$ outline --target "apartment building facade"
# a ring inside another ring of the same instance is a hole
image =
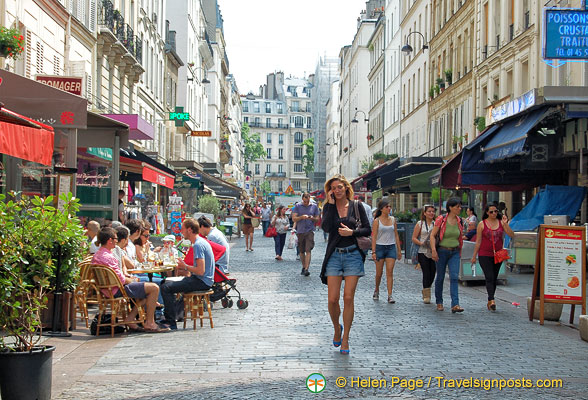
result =
[[[428,81],[431,85],[427,88],[429,125],[425,151],[428,155],[445,157],[459,151],[463,146],[476,137],[477,133],[474,122],[474,86],[473,71],[475,56],[475,2],[471,0],[465,1],[453,1],[446,5],[439,1],[433,1],[432,6],[431,24],[432,28],[429,46],[429,62]]]
[[[401,0],[391,0],[387,2],[385,10],[386,25],[384,38],[385,42],[384,53],[385,61],[384,106],[383,152],[389,155],[398,154],[400,140],[401,88],[401,60],[403,56],[400,50],[402,46],[402,38],[400,26],[401,10]]]

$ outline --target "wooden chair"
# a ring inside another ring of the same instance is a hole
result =
[[[203,327],[204,312],[204,302],[206,302],[207,310],[211,328],[215,328],[214,327],[211,309],[210,295],[214,293],[212,289],[207,291],[196,291],[183,294],[184,300],[184,322],[183,327],[185,330],[187,320],[190,316],[193,322],[193,329],[196,330],[196,320],[199,319],[201,327]]]
[[[114,327],[121,326],[127,325],[123,322],[125,320],[130,310],[133,306],[137,306],[139,311],[138,318],[134,323],[141,323],[145,322],[145,313],[142,307],[134,299],[129,298],[124,288],[114,270],[105,265],[89,264],[89,278],[93,279],[92,286],[96,289],[99,310],[98,314],[97,335],[98,337],[101,326],[111,326],[111,337],[114,337]],[[111,315],[110,323],[102,323],[102,319],[109,311]],[[122,296],[118,297],[114,297],[112,293],[112,288],[118,288]]]
[[[89,266],[92,259],[92,255],[88,255],[78,264],[79,270],[79,280],[74,292],[74,298],[76,309],[76,314],[79,313],[81,319],[85,320],[86,328],[89,328],[89,321],[87,306],[88,302],[92,302],[96,303],[96,297],[95,295],[91,298],[93,290],[91,288],[90,281],[88,277]],[[76,317],[74,320],[73,329],[76,329],[75,323]]]

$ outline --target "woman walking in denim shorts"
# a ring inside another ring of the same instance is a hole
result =
[[[379,299],[379,289],[382,276],[384,263],[386,264],[386,275],[387,281],[388,303],[396,303],[392,296],[393,284],[393,272],[396,260],[401,258],[401,251],[397,252],[397,248],[396,244],[400,242],[395,218],[390,215],[391,207],[388,200],[381,200],[378,205],[373,225],[372,246],[372,257],[375,262],[376,266],[375,288],[373,296],[374,301]]]
[[[461,202],[459,198],[450,198],[446,204],[447,214],[436,219],[430,238],[432,257],[436,262],[435,298],[438,311],[443,311],[443,285],[446,268],[449,267],[450,283],[451,307],[452,313],[462,312],[465,310],[459,305],[458,286],[458,279],[460,263],[460,254],[463,241],[464,223],[459,216],[461,209]]]
[[[355,215],[355,208],[353,204],[353,190],[346,178],[342,175],[336,175],[326,182],[325,189],[328,201],[323,208],[322,229],[328,233],[328,244],[320,275],[323,283],[328,285],[328,309],[334,329],[333,345],[340,348],[341,354],[349,354],[349,342],[350,330],[354,315],[354,297],[359,277],[365,275],[364,269],[365,253],[358,246],[357,237],[364,236],[370,236],[371,230],[364,207],[357,207],[359,215]],[[345,280],[344,291],[343,325],[339,324],[341,312],[339,301],[342,280]]]

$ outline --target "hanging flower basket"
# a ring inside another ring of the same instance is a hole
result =
[[[372,135],[368,135],[367,138],[368,141],[373,140],[374,140],[374,136]]]
[[[24,38],[17,29],[11,29],[4,27],[0,27],[0,57],[10,58],[17,59],[20,54],[24,51],[24,45],[23,47]]]
[[[346,146],[343,150],[345,153],[348,152],[349,148],[347,147]]]

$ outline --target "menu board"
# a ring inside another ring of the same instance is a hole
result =
[[[573,229],[566,227],[559,228],[552,226],[544,228],[544,244],[543,248],[544,272],[544,280],[543,291],[545,300],[559,300],[582,301],[582,281],[584,264],[583,257],[585,247],[584,230]]]
[[[62,193],[67,195],[71,191],[72,175],[59,174],[58,179],[58,189],[57,194],[58,200],[57,198],[58,210],[63,211],[64,202],[61,197]]]

